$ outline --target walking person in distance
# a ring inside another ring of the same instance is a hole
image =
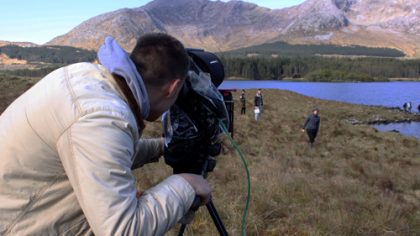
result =
[[[313,108],[312,114],[308,116],[302,128],[302,132],[306,132],[308,136],[309,140],[309,144],[311,148],[314,146],[315,139],[319,130],[320,124],[319,110],[320,109],[316,108],[314,110]]]

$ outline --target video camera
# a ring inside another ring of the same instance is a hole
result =
[[[228,108],[234,108],[231,106],[226,106],[226,100],[217,87],[224,81],[224,68],[219,58],[215,55],[206,51],[197,49],[187,49],[190,59],[190,68],[186,80],[174,105],[163,116],[162,120],[164,128],[165,138],[165,147],[164,156],[165,162],[173,168],[174,173],[188,173],[203,174],[213,170],[216,161],[208,157],[214,157],[220,154],[221,148],[221,144],[219,139],[222,132],[219,122],[221,122],[227,127],[233,130],[233,118],[228,114],[233,114],[233,109],[230,112]]]
[[[216,162],[212,157],[219,155],[221,151],[221,145],[220,136],[222,132],[220,125],[229,127],[229,132],[233,132],[233,103],[230,91],[222,91],[223,95],[216,89],[224,80],[224,70],[223,65],[217,56],[204,50],[188,49],[187,51],[190,57],[190,68],[186,80],[174,105],[163,116],[162,120],[165,133],[165,145],[164,158],[166,163],[172,167],[174,173],[190,173],[199,174],[206,178],[208,172],[210,172],[214,169]],[[221,220],[211,199],[206,204],[209,213],[220,235],[224,236],[228,234]],[[196,211],[201,204],[200,199],[196,197],[191,207],[192,212]],[[187,224],[185,221],[180,228],[179,235],[183,235]]]

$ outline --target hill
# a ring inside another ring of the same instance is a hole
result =
[[[24,60],[30,63],[34,63],[41,62],[45,63],[64,64],[69,64],[84,61],[91,61],[95,60],[96,56],[96,52],[89,50],[77,48],[66,46],[50,46],[28,47],[23,47],[15,45],[9,45],[0,47],[0,54],[8,55],[6,57],[20,60]]]
[[[96,60],[96,52],[89,50],[65,46],[49,46],[27,47],[23,47],[15,45],[0,46],[0,74],[8,76],[38,77],[42,77],[61,66],[79,62],[90,62]]]
[[[0,40],[0,47],[9,45],[13,45],[23,47],[36,47],[40,45],[34,43],[28,42],[15,42]]]
[[[165,32],[173,35],[178,38],[188,47],[202,48],[216,52],[225,51],[267,43],[282,41],[294,44],[330,44],[346,46],[351,45],[358,45],[375,48],[393,48],[402,51],[409,56],[420,56],[420,4],[417,0],[393,1],[361,0],[308,0],[301,4],[293,7],[273,10],[249,3],[240,1],[180,0],[155,0],[144,6],[131,9],[122,9],[94,17],[82,23],[66,34],[57,37],[50,41],[48,45],[64,45],[92,49],[96,50],[107,35],[113,35],[128,51],[135,45],[135,39],[147,32]]]

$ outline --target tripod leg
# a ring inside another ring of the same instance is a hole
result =
[[[182,224],[179,231],[178,236],[182,236],[186,228],[186,224]]]
[[[218,231],[221,236],[228,236],[228,234],[222,221],[219,216],[217,211],[211,199],[206,205],[206,206],[211,217]],[[188,224],[182,224],[179,231],[178,236],[182,236],[186,228],[186,225]]]
[[[218,214],[216,209],[211,199],[210,199],[206,206],[211,217],[218,231],[221,236],[227,236],[228,234],[219,215]],[[196,196],[193,203],[191,208],[194,212],[198,210],[198,209],[201,204],[200,199]],[[202,175],[205,179],[206,178],[208,165],[209,165],[209,159],[206,159],[203,165]],[[186,227],[186,223],[183,223],[180,228],[180,230],[178,234],[178,236],[182,236],[184,232]]]
[[[211,217],[212,218],[215,225],[218,231],[221,236],[227,236],[228,234],[224,226],[222,221],[219,216],[213,203],[211,199],[206,205],[207,208]]]
[[[190,208],[189,212],[186,213],[181,221],[182,222],[178,236],[182,236],[186,228],[187,224],[191,223],[191,222],[193,219],[195,213],[199,208],[201,204],[201,201],[199,197],[197,196],[196,196],[191,207]]]

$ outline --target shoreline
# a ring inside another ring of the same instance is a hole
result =
[[[411,112],[411,113],[406,112],[401,109],[402,108],[396,107],[376,106],[372,106],[370,107],[375,107],[385,109],[392,111],[402,113],[400,114],[409,116],[408,118],[388,119],[377,119],[365,121],[360,121],[355,119],[351,120],[347,120],[353,125],[384,125],[402,123],[420,122],[420,113]],[[358,104],[353,104],[356,105],[360,105]]]
[[[273,81],[294,82],[310,82],[317,83],[315,82],[326,83],[372,83],[379,82],[377,83],[386,82],[420,82],[420,78],[391,78],[379,79],[375,79],[371,81],[350,80],[346,81],[341,80],[321,81],[313,81],[303,78],[292,78],[287,77],[277,80],[259,80],[262,81]],[[233,77],[228,77],[224,80],[233,80],[238,81],[236,80],[245,81],[254,81],[254,80],[246,78],[231,76]]]

